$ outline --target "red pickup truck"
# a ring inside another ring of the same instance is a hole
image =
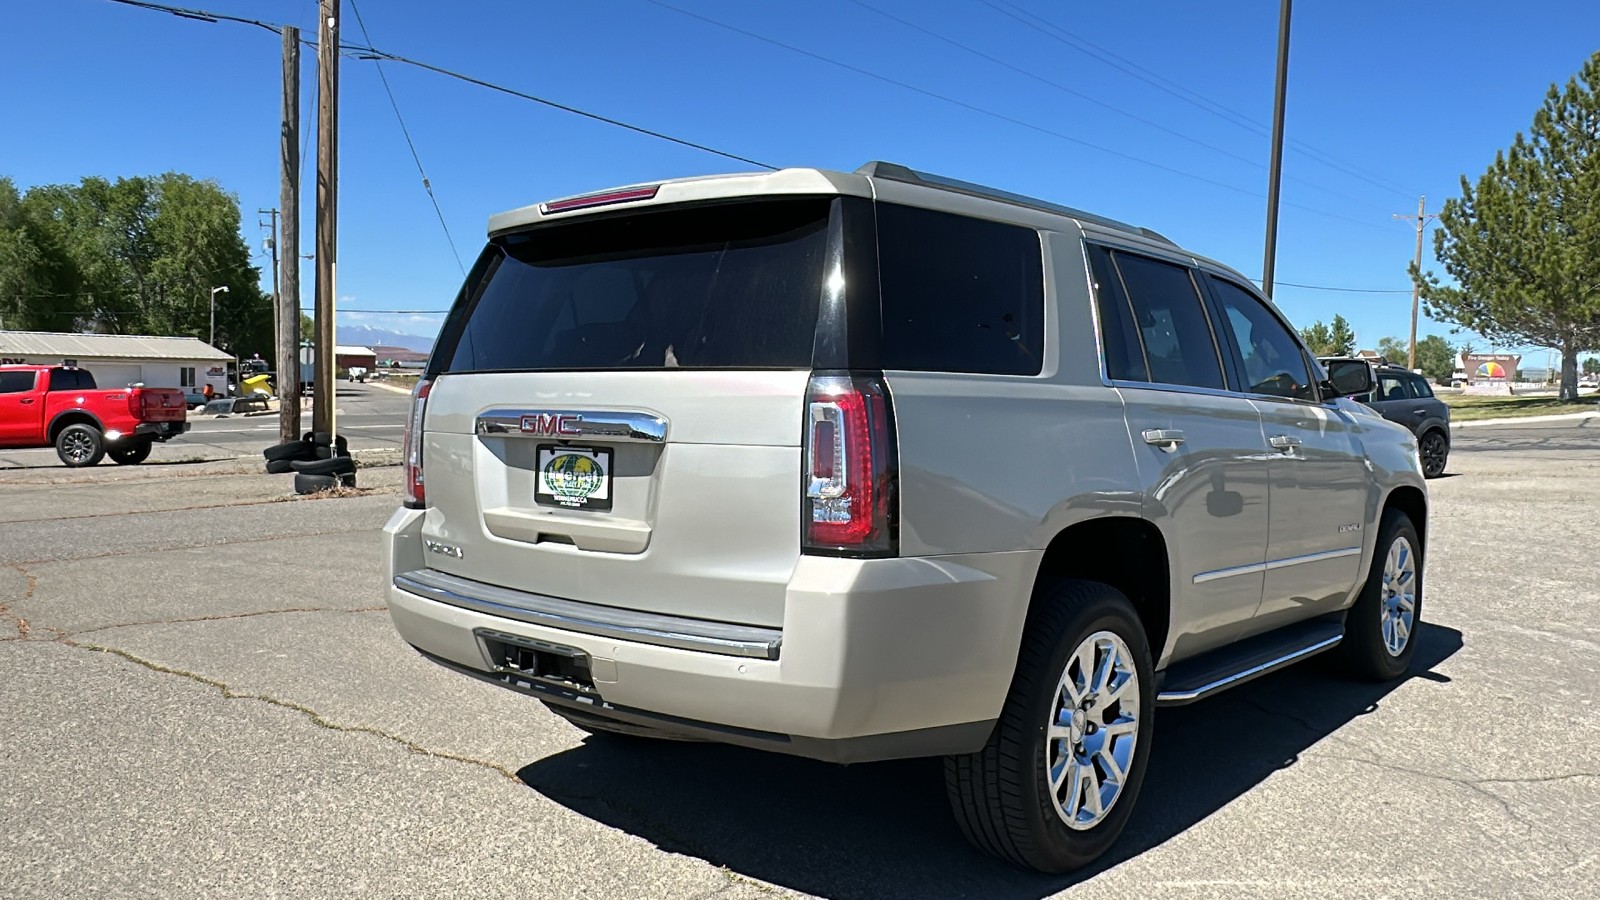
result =
[[[0,365],[0,448],[55,447],[60,460],[69,467],[94,466],[109,454],[117,464],[141,464],[149,455],[154,442],[164,441],[188,431],[186,397],[179,389],[135,387],[99,390],[90,371],[73,367],[26,365]]]

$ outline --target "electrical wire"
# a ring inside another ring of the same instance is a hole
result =
[[[427,63],[382,51],[369,46],[341,45],[340,50],[354,59],[368,60],[381,59],[414,66],[585,118],[762,169],[777,170],[776,166],[606,116]],[[108,0],[115,3],[167,13],[184,18],[208,22],[229,21],[258,26],[279,34],[284,26],[222,14],[137,0]],[[314,42],[303,40],[309,47]]]
[[[374,65],[393,109],[405,140],[418,171],[424,189],[433,205],[439,222],[461,273],[465,276],[466,271],[460,255],[447,224],[438,200],[423,167],[420,157],[402,115],[396,99],[383,68],[381,61],[374,61]],[[355,0],[349,0],[358,25],[362,32],[363,38],[369,45],[373,42]]]
[[[662,0],[643,0],[649,4],[758,41],[951,105],[1135,163],[1250,197],[1263,198],[1263,194],[1131,154],[921,87],[751,31],[673,5]],[[1366,227],[1388,230],[1385,226],[1367,220],[1357,219],[1309,206],[1282,201],[1284,206]]]
[[[1129,75],[1229,123],[1261,135],[1268,134],[1267,126],[1239,112],[1149,70],[1006,0],[1001,0],[1003,6],[989,0],[976,0],[981,4],[1047,37]],[[1378,188],[1408,197],[1417,195],[1387,179],[1378,180],[1347,166],[1305,142],[1290,138],[1286,143],[1320,163]]]
[[[1261,161],[1184,133],[1155,120],[1140,115],[1107,102],[1091,94],[1074,89],[940,33],[861,0],[848,0],[852,3],[899,24],[1047,86],[1059,92],[1107,110],[1115,114],[1150,127],[1189,143],[1258,169],[1267,169],[1266,164]],[[1293,175],[1286,175],[1285,178],[1337,198],[1356,204],[1370,203]]]

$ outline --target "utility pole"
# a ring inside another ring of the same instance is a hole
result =
[[[1419,197],[1418,211],[1415,216],[1396,214],[1392,217],[1397,220],[1416,219],[1416,238],[1415,265],[1419,272],[1422,260],[1423,238],[1425,227],[1428,220],[1436,218],[1437,214],[1425,214],[1426,196]],[[1415,370],[1416,366],[1417,330],[1419,310],[1420,284],[1414,280],[1411,313],[1410,335],[1407,370]]]
[[[273,311],[273,351],[269,357],[275,361],[277,355],[276,350],[279,331],[279,318],[281,285],[277,242],[278,238],[278,219],[280,211],[275,208],[270,209],[258,209],[258,215],[269,215],[271,220],[269,236],[267,241],[272,263],[273,293],[272,297]]]
[[[315,359],[313,409],[313,431],[332,434],[335,430],[335,294],[337,206],[338,52],[339,0],[320,0],[318,55],[319,98],[315,249],[316,258],[315,305]]]
[[[300,435],[300,392],[301,376],[299,362],[300,325],[299,246],[300,148],[299,95],[300,56],[299,28],[287,25],[283,31],[283,99],[280,147],[282,179],[280,193],[282,224],[280,239],[275,245],[275,265],[281,265],[275,308],[275,361],[279,407],[279,442],[295,441]]]
[[[1273,294],[1280,186],[1282,167],[1282,152],[1292,0],[1281,0],[1274,108],[1265,248],[1263,270],[1263,291],[1270,300]]]

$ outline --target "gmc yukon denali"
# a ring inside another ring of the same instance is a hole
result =
[[[1348,398],[1372,389],[1366,364],[1318,364],[1282,315],[1239,274],[1142,227],[881,162],[849,174],[807,169],[657,182],[553,201],[497,215],[414,394],[405,447],[405,502],[386,526],[387,600],[397,632],[427,657],[463,674],[525,693],[586,732],[703,739],[838,762],[939,756],[957,824],[976,846],[1019,865],[1057,873],[1086,865],[1114,842],[1136,803],[1160,706],[1190,703],[1321,652],[1336,652],[1356,677],[1394,680],[1409,666],[1420,622],[1428,498],[1415,437]]]

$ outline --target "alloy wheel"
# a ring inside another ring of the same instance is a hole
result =
[[[1446,464],[1448,450],[1444,438],[1436,433],[1430,433],[1423,438],[1420,448],[1425,474],[1430,477],[1435,477],[1443,472]]]
[[[1390,548],[1384,565],[1381,602],[1382,638],[1386,651],[1396,658],[1404,652],[1409,643],[1415,623],[1416,597],[1416,556],[1409,540],[1403,536],[1397,536]]]
[[[1133,656],[1125,640],[1108,630],[1089,635],[1068,658],[1057,689],[1046,730],[1045,767],[1051,800],[1058,815],[1069,828],[1086,831],[1102,821],[1122,794],[1137,748],[1140,708],[1138,676]]]
[[[93,442],[89,436],[78,432],[74,432],[66,436],[63,443],[63,450],[66,456],[74,462],[85,462],[93,455]]]

